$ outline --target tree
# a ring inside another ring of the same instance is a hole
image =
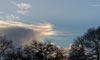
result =
[[[81,45],[76,46],[73,44],[72,44],[69,51],[69,60],[87,60],[85,54],[84,46],[80,44]]]
[[[32,45],[29,46],[25,48],[24,47],[24,51],[28,52],[25,54],[29,54],[32,59],[41,60],[67,60],[67,54],[66,56],[67,53],[65,49],[63,48],[58,48],[55,44],[50,42],[48,43],[43,43],[33,42]]]
[[[86,57],[87,55],[87,58],[93,59],[100,60],[100,27],[96,28],[98,29],[92,28],[90,28],[84,35],[79,38],[76,39],[75,42],[76,45],[82,44],[84,46]],[[88,53],[87,54],[87,52],[88,52]]]
[[[50,42],[46,43],[41,43],[34,41],[33,41],[31,45],[19,48],[14,48],[16,47],[11,48],[7,48],[5,51],[4,53],[3,51],[3,57],[2,55],[3,59],[0,60],[67,60],[67,56],[68,58],[67,53],[67,52],[65,48],[59,47],[53,43]]]
[[[12,47],[12,41],[8,41],[5,36],[0,36],[0,59],[3,57],[6,50]]]

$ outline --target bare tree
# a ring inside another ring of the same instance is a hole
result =
[[[26,46],[23,48],[24,47],[20,48],[17,48],[11,49],[6,52],[4,56],[4,60],[67,60],[67,54],[66,49],[65,49],[61,47],[57,47],[57,45],[54,45],[56,44],[50,42],[48,43],[40,43],[35,41],[33,42],[32,43],[30,46]]]
[[[75,46],[77,45],[72,44],[69,51],[69,60],[88,60],[86,58],[84,46],[80,44],[81,45]]]
[[[4,53],[7,49],[12,47],[12,41],[8,41],[5,36],[0,36],[0,59],[4,54]]]
[[[85,53],[87,58],[92,59],[100,60],[100,27],[96,28],[98,29],[92,28],[90,28],[84,35],[79,38],[78,37],[75,41],[75,44],[78,45],[80,44],[84,46],[85,48]]]

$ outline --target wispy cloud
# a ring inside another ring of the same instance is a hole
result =
[[[96,7],[100,7],[100,5],[89,5],[87,6]]]
[[[76,36],[76,34],[74,33],[68,32],[58,31],[54,31],[54,35],[47,37],[45,37],[50,39],[57,40],[65,40],[70,36]]]
[[[11,2],[20,10],[16,11],[18,14],[25,15],[31,13],[28,9],[29,9],[33,6],[31,4],[22,2],[23,3],[19,3]]]
[[[53,30],[53,25],[52,25],[49,23],[40,24],[42,23],[39,24],[34,26],[35,30],[36,31],[40,33],[41,35],[48,36],[55,35],[55,32]]]
[[[19,16],[18,16],[11,14],[12,15],[8,15],[4,18],[6,19],[9,20],[15,20],[19,19]]]
[[[56,31],[56,35],[54,36],[74,36],[75,34],[70,32],[66,32],[60,31]]]
[[[25,3],[19,3],[15,5],[18,7],[18,8],[24,10],[22,9],[27,9],[31,8],[31,4]]]
[[[15,11],[19,14],[22,14],[23,15],[31,13],[32,12],[22,10],[20,11]]]

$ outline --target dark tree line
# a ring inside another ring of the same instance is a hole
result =
[[[75,47],[75,48],[71,50],[77,49],[75,50],[79,52],[74,55],[73,54],[71,55],[76,56],[74,57],[78,59],[75,60],[100,60],[100,27],[96,28],[98,29],[92,28],[88,29],[88,30],[83,36],[79,37],[77,37],[77,39],[75,41],[73,46]],[[78,51],[79,46],[81,46],[81,47],[80,51]],[[82,49],[82,50],[81,51],[81,49]],[[78,58],[78,57],[79,57],[80,58]],[[73,60],[74,58],[72,59]]]
[[[17,48],[12,45],[12,41],[6,39],[6,37],[0,37],[0,60],[100,60],[100,27],[96,28],[97,29],[93,28],[88,29],[88,31],[82,36],[78,37],[75,39],[73,45],[72,43],[69,49],[64,49],[66,48],[59,47],[53,43],[49,42],[45,43],[40,43],[36,41],[33,41],[32,44],[31,43],[28,47],[27,45],[19,48]]]
[[[60,47],[59,47],[53,43],[50,42],[46,43],[40,43],[35,41],[34,40],[30,46],[27,46],[19,48],[15,48],[12,44],[12,42],[7,40],[7,39],[4,38],[6,37],[0,37],[0,60],[67,60],[67,56],[68,58],[66,50],[64,48]]]

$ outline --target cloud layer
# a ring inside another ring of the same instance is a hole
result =
[[[6,35],[7,39],[12,40],[13,40],[14,44],[17,45],[22,45],[29,44],[29,43],[33,41],[31,40],[39,41],[39,42],[43,41],[41,36],[50,36],[54,34],[52,26],[50,23],[46,23],[42,24],[42,23],[35,25],[27,24],[19,22],[11,21],[0,21],[0,35]]]

